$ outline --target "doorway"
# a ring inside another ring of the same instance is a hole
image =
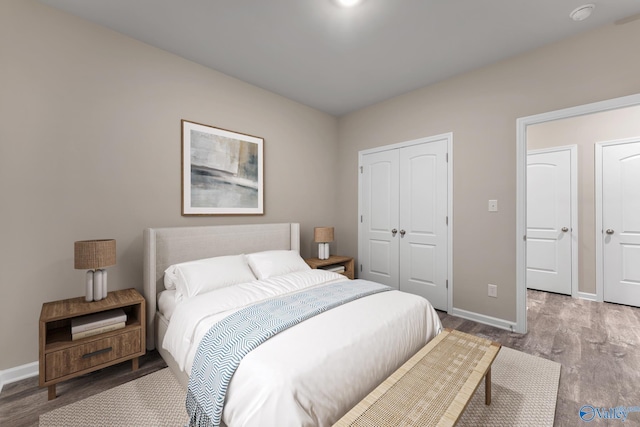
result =
[[[563,119],[576,118],[596,113],[612,111],[625,108],[640,106],[640,94],[619,98],[521,118],[517,119],[517,190],[516,223],[517,230],[516,249],[516,298],[517,302],[516,313],[516,332],[523,333],[527,332],[526,307],[526,265],[527,247],[526,217],[527,207],[526,196],[527,178],[526,174],[527,164],[527,152],[528,130],[534,125],[547,123],[558,122]],[[579,276],[580,290],[577,296],[602,301],[602,295],[597,295],[594,282],[593,292],[589,292],[588,284],[582,268]],[[580,230],[581,242],[586,240],[584,224],[581,219]],[[589,150],[580,150],[581,156]],[[590,229],[595,236],[595,226]],[[589,265],[584,260],[581,265]],[[595,265],[595,258],[590,264]],[[595,279],[595,273],[591,277]],[[600,140],[612,139],[604,138]]]

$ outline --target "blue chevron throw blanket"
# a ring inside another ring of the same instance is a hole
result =
[[[360,280],[355,280],[332,284],[255,304],[235,312],[212,326],[200,342],[193,364],[188,387],[186,406],[190,418],[189,427],[216,427],[220,425],[227,388],[231,379],[244,356],[271,337],[288,328],[325,311],[365,296],[392,289],[381,284]]]

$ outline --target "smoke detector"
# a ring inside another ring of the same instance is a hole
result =
[[[578,7],[570,13],[570,17],[575,21],[582,21],[588,18],[592,13],[595,8],[595,4],[587,4]]]

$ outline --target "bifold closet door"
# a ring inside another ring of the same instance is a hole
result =
[[[448,184],[447,157],[447,142],[443,140],[401,148],[399,152],[400,172],[400,204],[399,240],[400,252],[400,290],[422,296],[429,300],[435,308],[446,311],[448,299],[447,282],[448,267],[447,230],[448,199],[447,194]]]
[[[361,185],[360,270],[357,277],[385,284],[403,291],[420,295],[428,299],[435,308],[447,311],[448,307],[447,277],[448,273],[448,189],[447,140],[441,140],[366,154],[361,157]]]
[[[362,173],[361,201],[363,209],[361,229],[363,234],[361,242],[362,248],[361,271],[357,273],[359,278],[378,282],[398,289],[399,285],[398,281],[399,273],[398,253],[399,243],[398,235],[399,211],[399,154],[397,149],[367,154],[362,157],[361,168]]]

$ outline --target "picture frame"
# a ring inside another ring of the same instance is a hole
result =
[[[263,138],[227,130],[182,119],[181,123],[182,139],[182,216],[205,215],[259,215],[264,214],[263,156],[264,142]]]

